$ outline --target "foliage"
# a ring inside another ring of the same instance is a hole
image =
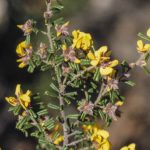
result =
[[[124,103],[125,98],[120,92],[120,84],[126,84],[130,86],[134,86],[134,83],[129,79],[131,70],[137,66],[143,67],[148,74],[150,72],[146,66],[149,59],[150,51],[150,44],[146,44],[141,40],[137,40],[137,49],[141,57],[134,63],[128,64],[126,61],[120,62],[116,59],[112,61],[111,56],[111,52],[107,46],[100,46],[99,48],[95,48],[93,39],[91,34],[83,32],[79,30],[74,30],[71,35],[68,30],[69,22],[65,22],[63,18],[57,18],[59,12],[60,13],[63,8],[62,2],[58,0],[55,2],[47,0],[46,5],[47,8],[44,14],[45,31],[41,31],[37,26],[36,21],[30,20],[26,21],[24,25],[17,25],[23,31],[25,38],[16,48],[16,52],[19,58],[17,61],[19,64],[18,68],[23,68],[27,67],[27,72],[32,73],[36,70],[45,71],[50,71],[50,79],[49,88],[45,89],[44,93],[38,94],[34,94],[29,90],[24,94],[19,83],[16,87],[15,97],[6,97],[7,102],[12,105],[9,110],[13,112],[18,119],[16,124],[16,128],[23,132],[27,136],[31,136],[37,139],[38,143],[36,148],[40,150],[42,149],[51,150],[49,149],[74,150],[86,149],[111,150],[111,145],[109,139],[109,134],[104,128],[111,124],[112,120],[116,121],[121,114],[119,109]],[[34,34],[40,39],[41,34],[47,37],[47,41],[34,44],[32,42],[32,37]],[[143,40],[150,41],[150,31],[149,29],[146,36],[141,33],[138,34]],[[76,113],[72,113],[68,114],[66,111],[71,105],[75,105]],[[131,144],[127,146],[120,149],[122,150],[135,150],[135,144]],[[50,99],[48,103],[44,103],[39,95],[46,95]],[[51,110],[56,111],[56,116],[52,116],[48,111]],[[102,120],[104,125],[99,128],[98,121]],[[52,99],[58,100],[59,105],[56,105]],[[38,47],[32,46],[34,45],[38,45]]]

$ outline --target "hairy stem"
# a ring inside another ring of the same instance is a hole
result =
[[[59,87],[59,101],[61,109],[60,111],[61,117],[63,120],[63,124],[62,122],[63,129],[64,139],[63,146],[67,145],[68,143],[68,129],[67,120],[64,109],[64,100],[62,94],[63,96],[64,91],[63,84],[61,80],[61,77],[59,77],[58,72],[58,68],[59,66],[56,67],[55,65],[55,72],[57,79],[57,80]],[[54,50],[53,43],[51,35],[51,26],[50,21],[48,21],[47,28],[47,35],[50,47],[53,51],[53,48]],[[51,4],[50,0],[47,4],[47,11],[50,11]]]
[[[100,100],[105,93],[106,93],[104,83],[102,83],[100,91],[94,104],[97,105]]]
[[[62,122],[63,127],[64,139],[63,146],[67,145],[68,143],[68,127],[67,120],[64,109],[64,100],[62,95],[64,95],[64,86],[62,82],[60,77],[59,77],[57,72],[57,68],[55,68],[55,72],[56,74],[59,87],[59,101],[61,109],[60,113],[63,120],[63,124]]]
[[[88,140],[88,138],[86,137],[75,141],[73,141],[73,142],[68,144],[67,146],[74,146],[86,140]]]

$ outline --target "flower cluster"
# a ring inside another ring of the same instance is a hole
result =
[[[26,41],[22,41],[24,42],[19,43],[16,49],[16,54],[17,52],[18,57],[21,57],[16,61],[20,63],[19,66],[19,68],[23,68],[28,65],[32,55],[32,50],[33,52],[32,47],[32,45],[26,43]]]
[[[29,106],[31,101],[31,91],[29,90],[28,89],[26,93],[23,93],[22,88],[21,90],[21,85],[19,84],[17,84],[15,93],[16,97],[7,97],[5,98],[7,102],[11,104],[13,106],[21,105],[23,108],[24,109],[26,110]]]
[[[119,60],[115,60],[111,61],[110,59],[110,55],[111,53],[112,52],[108,51],[108,47],[107,46],[103,46],[101,47],[97,50],[94,53],[90,51],[87,56],[88,56],[88,57],[91,61],[91,65],[94,66],[98,66],[100,69],[100,74],[103,76],[112,76],[115,71],[114,68],[115,67],[117,66],[119,62],[117,61]]]
[[[100,150],[110,150],[111,146],[110,147],[110,143],[108,139],[109,138],[109,134],[108,132],[104,130],[99,128],[98,126],[94,125],[83,125],[83,128],[85,135],[86,133],[88,138],[89,137],[95,148],[95,149]]]

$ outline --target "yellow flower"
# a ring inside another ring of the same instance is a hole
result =
[[[102,129],[101,129],[95,125],[83,125],[83,129],[85,133],[90,133],[91,136],[90,139],[93,143],[96,149],[101,150],[110,150],[110,142],[108,141],[109,135],[110,134],[106,131]]]
[[[117,106],[123,106],[124,102],[122,101],[118,101],[114,104]]]
[[[107,61],[111,58],[109,57],[111,53],[110,52],[109,50],[108,52],[108,47],[107,46],[103,46],[98,49],[98,50],[94,52],[94,55],[90,50],[89,53],[88,52],[87,57],[91,60],[91,64],[92,66],[96,66],[101,63],[105,61]]]
[[[32,46],[31,45],[27,45],[26,42],[27,41],[22,41],[24,42],[19,43],[16,49],[16,52],[19,58],[20,57],[18,60],[17,58],[17,62],[20,62],[19,67],[19,68],[23,68],[29,64],[29,61],[32,55]]]
[[[142,40],[138,40],[137,43],[137,48],[138,52],[142,52],[142,53],[150,51],[150,44],[144,44]]]
[[[127,146],[122,147],[120,150],[136,150],[136,145],[133,143],[132,143]]]
[[[107,62],[109,63],[105,63],[101,64],[100,69],[100,74],[103,76],[110,76],[114,74],[115,72],[114,67],[116,67],[119,63],[119,61],[118,60],[115,60],[111,61]]]
[[[80,30],[74,30],[72,33],[73,37],[73,41],[72,48],[80,49],[85,50],[85,51],[90,49],[93,44],[93,41],[91,35],[88,33],[81,32]]]
[[[20,104],[24,109],[27,109],[30,104],[31,100],[30,101],[31,91],[29,90],[28,89],[26,93],[24,93],[22,92],[21,85],[19,84],[17,84],[15,93],[16,97],[7,97],[5,98],[7,102],[11,104],[12,106],[16,106]]]
[[[64,136],[60,136],[58,137],[54,140],[54,144],[58,145],[62,142],[64,141]]]

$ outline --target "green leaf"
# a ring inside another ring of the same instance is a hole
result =
[[[72,115],[67,115],[67,118],[70,119],[78,119],[80,115],[78,114],[70,114]]]
[[[51,9],[55,12],[59,12],[65,7],[61,5],[55,5],[54,7],[53,5]]]
[[[138,35],[139,37],[147,41],[150,41],[150,38],[145,36],[143,33],[139,32]]]
[[[29,112],[31,117],[36,118],[37,116],[32,109],[28,110]]]
[[[62,56],[57,56],[55,59],[55,63],[58,65],[63,63],[64,61],[64,57]]]
[[[37,115],[40,116],[47,115],[48,114],[48,110],[47,109],[43,109],[43,110],[37,112]]]
[[[30,43],[30,35],[27,35],[26,38],[26,45],[29,45]]]
[[[59,94],[55,93],[55,91],[45,91],[44,94],[45,95],[56,98],[59,96],[57,95]]]
[[[8,111],[12,111],[15,116],[19,115],[21,108],[21,106],[19,105],[11,107],[10,107]]]
[[[50,65],[46,65],[48,64],[41,66],[41,71],[48,71],[46,70],[50,69]]]
[[[53,118],[49,119],[44,122],[44,126],[49,130],[53,129],[55,125],[54,123],[55,123],[53,119],[51,119]]]
[[[50,86],[53,90],[59,93],[59,90],[54,83],[51,83]]]
[[[49,108],[57,110],[60,110],[60,107],[56,105],[49,103],[48,106]]]
[[[81,65],[87,66],[85,65],[90,65],[90,60],[86,59],[81,59]]]
[[[98,82],[99,81],[101,76],[100,77],[100,72],[99,68],[96,68],[96,70],[94,74],[93,80],[97,81]]]
[[[35,68],[35,67],[29,65],[27,70],[29,73],[33,73]]]
[[[16,125],[17,130],[18,129],[22,129],[25,124],[29,119],[29,118],[30,117],[27,116],[23,117],[21,120],[20,118]]]
[[[146,74],[150,74],[150,70],[145,66],[143,68]]]
[[[144,57],[145,62],[148,62],[149,58],[150,58],[150,54],[148,53],[146,53]]]
[[[72,103],[71,102],[69,99],[65,97],[64,100],[68,105]]]
[[[91,82],[91,85],[93,89],[97,89],[97,85],[93,82]]]
[[[136,85],[135,84],[133,81],[129,80],[127,81],[124,82],[124,83],[132,87]]]
[[[75,97],[77,94],[77,92],[68,92],[70,93],[65,93],[64,97],[65,96],[69,98],[74,99],[75,99]]]

